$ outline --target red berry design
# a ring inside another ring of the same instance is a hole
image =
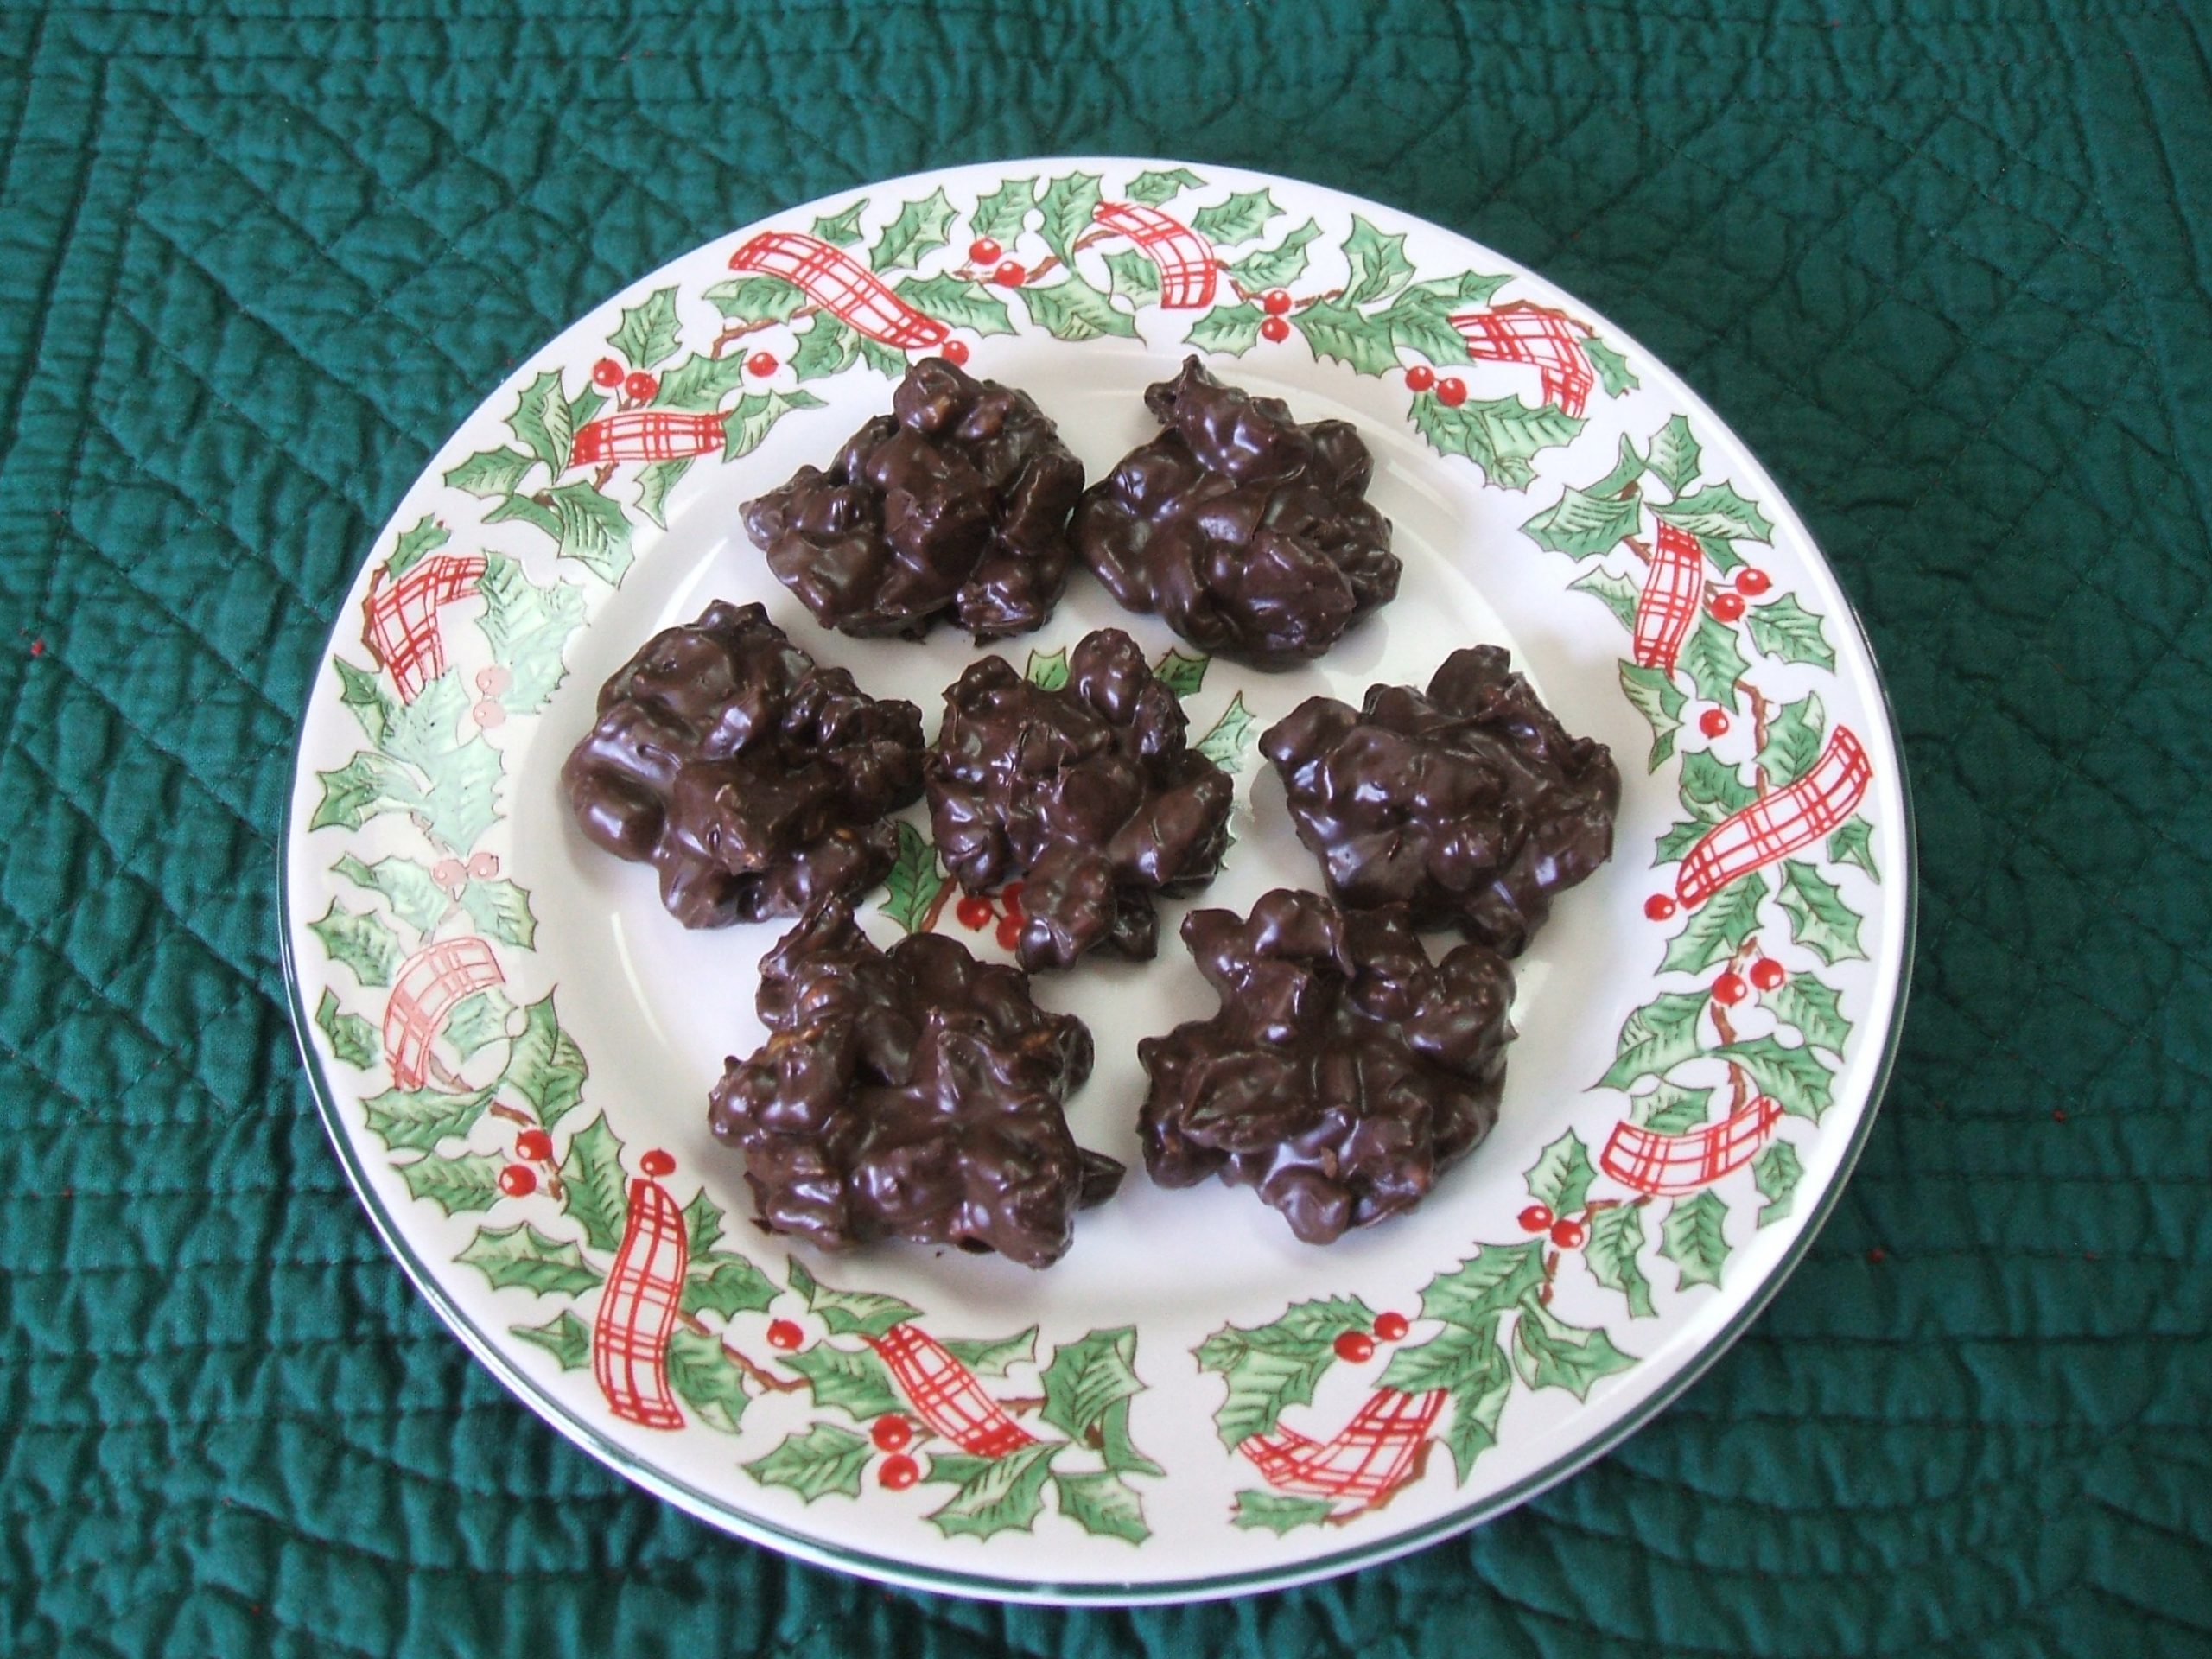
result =
[[[1376,1350],[1375,1340],[1367,1332],[1357,1331],[1346,1331],[1337,1337],[1333,1344],[1336,1356],[1351,1363],[1362,1363],[1372,1358]]]
[[[1751,966],[1749,976],[1752,986],[1761,992],[1770,992],[1779,988],[1787,980],[1787,971],[1781,963],[1770,958],[1763,957]]]
[[[1722,975],[1714,982],[1711,994],[1713,1000],[1724,1005],[1732,1006],[1741,1002],[1748,994],[1748,988],[1743,976],[1732,971]]]
[[[489,697],[474,704],[472,709],[472,716],[481,728],[493,728],[502,724],[506,717],[506,712],[503,705]]]
[[[999,243],[988,238],[981,238],[973,242],[969,250],[970,263],[979,265],[991,265],[1001,260],[1002,250]]]
[[[1025,267],[1018,262],[1007,261],[997,265],[991,274],[989,280],[998,285],[1017,289],[1023,284],[1028,274]]]
[[[912,1458],[900,1454],[887,1458],[880,1468],[878,1478],[880,1485],[890,1491],[904,1491],[914,1485],[919,1478],[918,1467]]]
[[[1018,946],[1022,929],[1020,921],[1014,917],[1006,917],[1001,920],[995,932],[995,940],[1001,950],[1014,951]]]
[[[969,348],[964,342],[956,340],[950,340],[943,344],[940,353],[945,359],[957,366],[965,365],[969,357]]]
[[[803,1334],[798,1325],[789,1319],[779,1319],[771,1323],[766,1332],[766,1339],[771,1347],[785,1351],[796,1351],[803,1342]]]
[[[449,891],[458,888],[466,878],[466,867],[459,861],[449,857],[440,861],[431,870],[431,878],[436,885]]]
[[[538,1181],[535,1172],[524,1165],[517,1163],[505,1166],[496,1179],[500,1191],[508,1197],[519,1198],[529,1195],[535,1191]]]
[[[1005,913],[1011,918],[1020,919],[1024,913],[1020,904],[1024,885],[1018,880],[1007,884],[1001,889],[999,897]]]
[[[1289,324],[1281,316],[1271,315],[1263,319],[1259,327],[1260,335],[1268,341],[1278,343],[1288,338],[1290,332]]]
[[[1556,1221],[1548,1230],[1553,1243],[1560,1249],[1570,1250],[1580,1248],[1586,1241],[1587,1235],[1586,1227],[1578,1220],[1562,1218]]]
[[[515,1148],[516,1158],[531,1162],[545,1162],[551,1158],[552,1145],[550,1135],[543,1129],[534,1128],[523,1131],[516,1139]]]
[[[1734,585],[1738,593],[1748,597],[1756,597],[1768,592],[1771,586],[1771,580],[1768,574],[1756,567],[1745,566],[1737,574]]]
[[[1458,407],[1465,402],[1467,396],[1467,389],[1464,382],[1456,377],[1446,377],[1436,385],[1435,395],[1440,402],[1448,407]]]
[[[1745,611],[1745,601],[1738,593],[1722,592],[1713,598],[1710,607],[1712,613],[1715,619],[1725,623],[1732,623],[1740,619]]]
[[[1648,918],[1655,922],[1663,922],[1671,918],[1678,908],[1675,899],[1666,893],[1655,893],[1647,898],[1643,909]]]
[[[1395,1342],[1405,1337],[1409,1330],[1409,1321],[1402,1314],[1393,1312],[1384,1312],[1375,1319],[1374,1332],[1376,1338],[1383,1341]]]
[[[1700,716],[1699,723],[1700,731],[1709,739],[1717,739],[1722,736],[1730,729],[1731,722],[1729,715],[1718,707],[1707,709]]]
[[[623,384],[623,391],[626,397],[638,402],[647,402],[657,393],[659,383],[657,376],[643,370],[629,374]]]
[[[625,372],[620,362],[611,358],[602,358],[596,362],[592,372],[593,381],[601,388],[610,390],[620,384]]]
[[[910,1444],[912,1438],[912,1426],[905,1416],[894,1413],[883,1415],[875,1421],[871,1431],[871,1439],[877,1448],[887,1452],[900,1452]]]
[[[1405,384],[1409,390],[1416,393],[1430,390],[1435,384],[1436,377],[1433,369],[1426,365],[1416,365],[1405,371]]]
[[[498,696],[513,683],[511,671],[503,665],[494,664],[480,670],[474,677],[474,682],[480,693],[486,696]]]
[[[1523,1230],[1531,1233],[1540,1233],[1548,1230],[1553,1224],[1554,1217],[1548,1207],[1541,1204],[1534,1204],[1524,1209],[1518,1217],[1518,1222]]]
[[[773,354],[766,351],[758,351],[748,357],[745,365],[747,372],[757,378],[768,378],[776,372],[779,364]]]
[[[486,851],[480,851],[473,855],[467,861],[467,873],[472,878],[481,880],[489,880],[496,875],[499,868],[499,858]]]
[[[672,1155],[664,1150],[655,1148],[646,1151],[640,1159],[639,1166],[643,1173],[648,1177],[657,1179],[665,1177],[674,1173],[676,1161]]]
[[[969,895],[961,899],[956,908],[956,915],[961,925],[971,931],[979,931],[989,923],[995,912],[989,900],[981,895]]]
[[[1281,316],[1289,312],[1294,301],[1287,291],[1279,288],[1268,290],[1262,297],[1262,309],[1270,315]]]

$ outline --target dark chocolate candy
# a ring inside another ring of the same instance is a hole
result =
[[[1497,646],[1478,646],[1455,652],[1434,674],[1426,696],[1407,686],[1371,685],[1361,710],[1325,696],[1309,699],[1262,736],[1261,747],[1280,772],[1300,840],[1321,859],[1330,893],[1350,907],[1406,905],[1417,928],[1457,925],[1471,938],[1516,957],[1548,916],[1554,895],[1586,880],[1610,856],[1621,784],[1605,745],[1569,736]]]
[[[856,895],[882,879],[896,860],[896,828],[884,817],[919,797],[923,745],[920,711],[910,702],[868,697],[843,668],[821,668],[767,619],[761,606],[714,601],[694,623],[658,633],[601,689],[598,721],[566,760],[561,778],[573,812],[588,837],[618,857],[656,865],[665,907],[688,927],[706,927],[796,915],[819,897]]]
[[[1090,1075],[1092,1039],[1080,1020],[1038,1008],[1020,969],[978,963],[956,939],[916,933],[883,952],[858,929],[846,904],[834,901],[812,909],[762,962],[755,1006],[771,1036],[750,1058],[731,1058],[710,1099],[709,1123],[717,1138],[740,1150],[762,1224],[830,1250],[891,1238],[1001,1254],[1031,1268],[1048,1267],[1069,1249],[1075,1210],[1110,1197],[1124,1173],[1118,1161],[1076,1146],[1062,1103]]]
[[[1090,634],[1071,652],[1065,685],[1047,691],[995,656],[975,662],[945,693],[946,715],[924,767],[936,843],[949,871],[968,892],[988,891],[1018,875],[1024,879],[1018,958],[1025,969],[1065,968],[1093,947],[1147,960],[1157,949],[1154,894],[1192,892],[1212,879],[1225,849],[1233,784],[1223,769],[1186,746],[1185,712],[1127,633],[1108,628]]]
[[[1122,605],[1139,612],[1158,612],[1179,635],[1202,647],[1266,669],[1285,668],[1323,654],[1355,623],[1395,596],[1402,565],[1390,550],[1391,525],[1364,498],[1373,468],[1370,454],[1351,425],[1337,420],[1298,424],[1283,402],[1220,384],[1191,357],[1178,377],[1147,389],[1146,404],[1168,429],[1132,453],[1083,497],[1072,525],[1077,550]]]
[[[1513,970],[1501,956],[1478,944],[1463,944],[1433,964],[1402,911],[1346,912],[1313,893],[1278,889],[1259,899],[1247,921],[1225,910],[1196,911],[1184,920],[1182,936],[1221,1001],[1218,1013],[1138,1046],[1152,1084],[1139,1122],[1147,1170],[1160,1185],[1181,1188],[1217,1174],[1229,1185],[1252,1185],[1306,1243],[1321,1243],[1413,1208],[1494,1126],[1503,1083]]]
[[[983,641],[1037,628],[1050,616],[1065,586],[1071,559],[1067,520],[1083,487],[1083,468],[1027,394],[992,381],[978,382],[941,357],[916,362],[894,392],[893,414],[872,418],[844,444],[825,469],[802,466],[785,485],[744,506],[743,522],[775,575],[824,626],[855,635],[921,637],[943,616]]]

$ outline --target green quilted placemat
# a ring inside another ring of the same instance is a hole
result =
[[[5,1465],[0,1640],[11,1654],[1023,1655],[2180,1654],[2212,1651],[2212,819],[2202,802],[2212,770],[2212,24],[2189,9],[1898,0],[1870,14],[1795,3],[1288,5],[614,0],[521,16],[475,0],[128,5],[0,10],[0,1452]],[[1077,1615],[929,1599],[806,1570],[680,1518],[565,1446],[475,1368],[388,1261],[323,1140],[288,1031],[277,955],[276,861],[296,713],[342,591],[373,531],[436,444],[515,359],[639,271],[786,202],[929,165],[1063,151],[1160,153],[1272,168],[1380,197],[1477,237],[1566,284],[1679,367],[1781,477],[1861,606],[1891,678],[1918,794],[1925,888],[1916,995],[1892,1097],[1835,1219],[1766,1318],[1681,1404],[1602,1463],[1502,1522],[1388,1568],[1238,1605]]]

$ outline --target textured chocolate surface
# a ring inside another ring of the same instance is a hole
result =
[[[1554,895],[1586,880],[1610,856],[1621,781],[1608,749],[1592,740],[1570,737],[1498,647],[1478,646],[1454,652],[1433,676],[1427,695],[1405,686],[1372,685],[1360,710],[1326,696],[1310,699],[1262,735],[1261,747],[1281,773],[1300,840],[1320,858],[1331,894],[1351,907],[1406,905],[1417,928],[1457,925],[1471,938],[1514,957],[1548,917]]]
[[[1116,1160],[1077,1147],[1062,1105],[1091,1071],[1092,1039],[1081,1020],[1037,1007],[1023,972],[1007,965],[979,963],[957,941],[934,934],[913,934],[885,953],[861,931],[845,904],[817,906],[763,960],[755,1006],[771,1037],[751,1058],[730,1060],[710,1099],[712,1131],[741,1153],[760,1220],[769,1229],[834,1250],[890,1238],[1001,1254],[1031,1268],[1048,1267],[1069,1249],[1075,1211],[1111,1195],[1124,1171]]]
[[[883,878],[896,858],[896,830],[884,817],[919,797],[923,743],[919,710],[911,702],[868,698],[844,669],[820,667],[770,621],[760,606],[713,602],[695,622],[658,633],[601,689],[596,723],[569,754],[562,772],[563,789],[578,822],[591,840],[622,859],[655,864],[665,906],[685,925],[698,928],[796,915],[819,897],[856,895]]]
[[[1017,876],[1024,879],[1018,957],[1024,968],[1065,967],[1095,947],[1141,960],[1155,954],[1157,925],[1153,895],[1194,891],[1212,878],[1225,849],[1233,786],[1228,773],[1186,745],[1186,720],[1179,702],[1127,634],[1109,628],[1090,634],[1071,652],[1065,684],[1051,690],[1032,683],[995,656],[973,663],[945,694],[945,718],[924,767],[936,844],[951,875],[969,892],[984,892]]]
[[[1065,586],[1071,559],[1067,520],[1083,488],[1083,468],[1033,402],[1020,391],[972,378],[943,358],[927,358],[913,365],[894,392],[893,414],[871,418],[841,448],[825,469],[804,465],[782,487],[745,505],[744,524],[775,575],[823,625],[854,635],[921,637],[942,617],[982,641],[1034,629],[1050,616]]]
[[[1199,646],[1262,668],[1284,668],[1323,654],[1354,624],[1394,596],[1401,574],[1388,520],[1365,500],[1373,460],[1353,428],[1341,420],[1299,424],[1281,401],[1220,384],[1192,357],[1177,377],[1147,389],[1146,404],[1167,429],[1133,452],[1082,498],[1072,531],[1079,553],[1120,602],[1134,611],[1158,613],[1178,633]]]
[[[1221,1001],[1217,1014],[1139,1045],[1152,1085],[1139,1121],[1147,1169],[1157,1183],[1179,1188],[1217,1175],[1230,1185],[1252,1185],[1306,1243],[1320,1243],[1412,1209],[1494,1126],[1503,1089],[1514,976],[1504,958],[1480,944],[1463,944],[1433,964],[1402,911],[1345,912],[1317,894],[1279,889],[1259,899],[1247,920],[1223,909],[1195,912],[1183,922],[1182,937]]]

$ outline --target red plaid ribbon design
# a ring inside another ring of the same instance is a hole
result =
[[[1745,1164],[1758,1151],[1783,1112],[1778,1102],[1761,1095],[1723,1121],[1682,1134],[1662,1134],[1624,1121],[1616,1125],[1599,1159],[1600,1168],[1626,1186],[1647,1194],[1673,1196],[1695,1192]]]
[[[860,333],[883,344],[904,350],[933,346],[945,340],[949,329],[898,296],[875,276],[831,244],[797,232],[768,232],[754,237],[731,256],[730,269],[775,276],[800,288],[813,300]]]
[[[1239,1449],[1271,1486],[1287,1492],[1372,1503],[1392,1491],[1406,1479],[1447,1396],[1442,1389],[1411,1395],[1390,1389],[1376,1391],[1340,1432],[1326,1442],[1318,1442],[1295,1430],[1281,1427],[1244,1440]]]
[[[1156,265],[1160,281],[1160,303],[1166,309],[1199,308],[1212,304],[1217,291],[1217,269],[1212,246],[1197,232],[1168,214],[1144,204],[1103,201],[1094,209],[1094,219],[1099,226],[1125,236]]]
[[[402,702],[410,702],[422,688],[444,671],[446,652],[436,613],[448,601],[474,593],[486,564],[482,556],[438,554],[424,559],[392,582],[385,582],[381,568],[365,601],[364,645],[391,672]]]
[[[1570,323],[1560,313],[1522,302],[1490,310],[1454,315],[1448,320],[1466,342],[1468,355],[1474,359],[1531,365],[1539,369],[1542,397],[1568,416],[1581,416],[1595,382],[1595,375]]]
[[[1676,897],[1686,908],[1697,906],[1733,880],[1831,834],[1852,817],[1871,781],[1871,766],[1859,741],[1848,728],[1837,726],[1820,757],[1804,777],[1786,787],[1762,798],[1722,821],[1691,848],[1677,874]]]
[[[573,467],[604,461],[661,461],[691,457],[722,449],[725,441],[725,416],[721,413],[683,413],[658,410],[629,410],[590,422],[574,435],[569,463]]]
[[[1696,537],[1662,521],[1658,527],[1655,550],[1634,615],[1632,655],[1637,665],[1673,671],[1681,646],[1696,620],[1704,584],[1702,550]]]
[[[931,1429],[972,1455],[995,1459],[1035,1441],[986,1391],[970,1370],[935,1339],[911,1324],[901,1324],[868,1342],[885,1363],[916,1414]]]
[[[592,1349],[594,1378],[614,1415],[650,1428],[678,1429],[685,1421],[671,1389],[666,1375],[666,1349],[677,1319],[688,1258],[688,1242],[682,1212],[658,1182],[642,1179],[631,1181],[626,1230],[593,1323]]]
[[[382,1034],[385,1057],[399,1088],[419,1090],[427,1081],[431,1046],[456,1003],[473,993],[504,982],[504,973],[488,945],[481,938],[469,936],[434,942],[407,960],[399,970],[384,1014]]]

